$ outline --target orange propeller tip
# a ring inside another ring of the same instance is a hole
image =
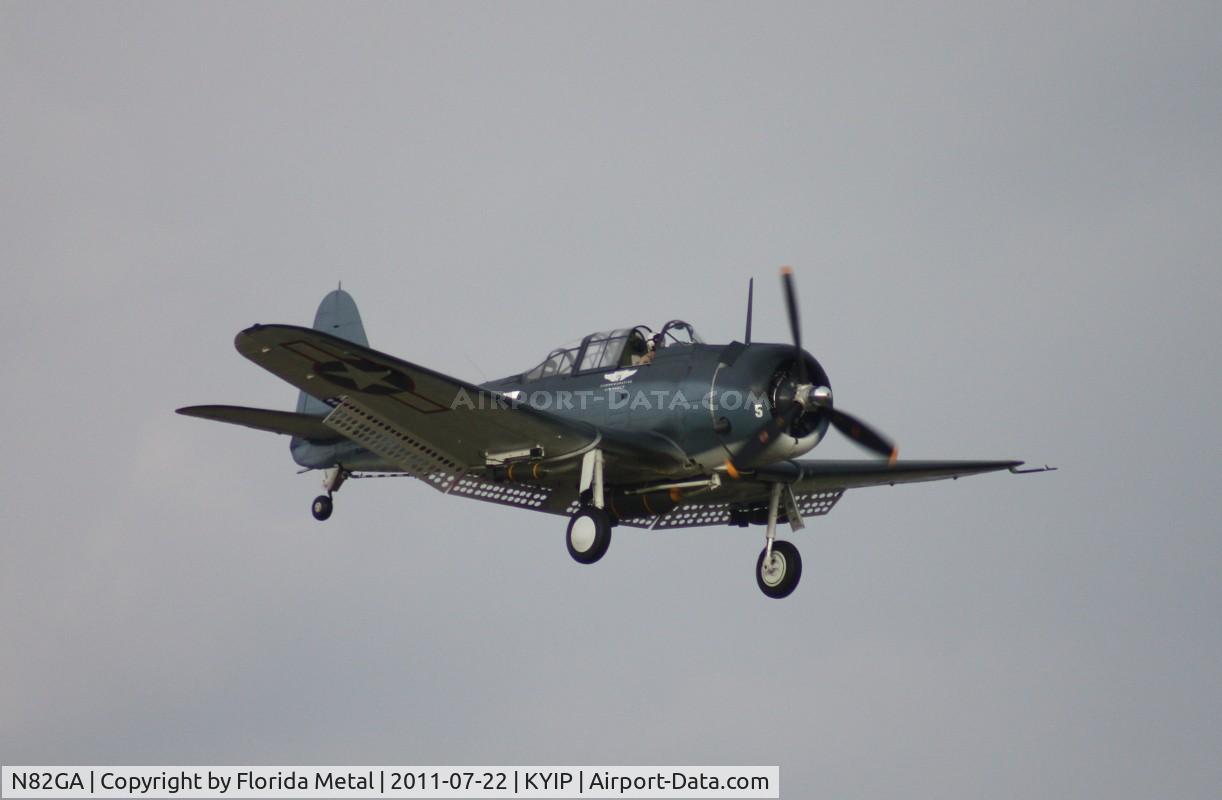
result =
[[[731,461],[727,459],[725,463],[725,467],[727,474],[729,474],[732,479],[739,479],[741,476],[740,472],[736,469]]]
[[[893,448],[889,456],[888,461],[889,465],[894,465],[898,458],[898,448]]]
[[[783,266],[779,269],[782,275],[791,275],[793,272],[793,268],[790,266]]]

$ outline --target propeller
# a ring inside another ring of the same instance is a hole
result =
[[[794,346],[794,383],[792,398],[739,449],[738,453],[726,461],[726,471],[736,479],[778,436],[788,432],[804,412],[820,410],[827,415],[830,422],[838,431],[864,448],[887,458],[893,464],[899,452],[890,441],[857,417],[834,408],[831,389],[827,386],[814,386],[809,381],[806,359],[801,346],[801,334],[795,286],[791,267],[782,267],[781,273],[786,305]]]
[[[861,446],[887,458],[890,463],[894,463],[898,456],[898,448],[891,442],[875,430],[859,419],[843,411],[828,407],[828,411],[832,425],[841,433]]]

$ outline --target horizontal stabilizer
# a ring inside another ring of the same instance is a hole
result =
[[[323,417],[309,414],[226,405],[201,405],[176,409],[178,414],[229,423],[265,431],[299,437],[318,443],[338,441],[344,438],[322,423]]]

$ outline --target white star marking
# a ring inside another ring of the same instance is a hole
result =
[[[391,370],[386,369],[375,372],[369,372],[358,369],[346,362],[341,362],[343,369],[342,376],[356,384],[357,389],[363,391],[374,385],[382,385],[382,381],[391,374]],[[335,376],[341,376],[339,372],[331,372]],[[387,384],[384,388],[397,388]]]

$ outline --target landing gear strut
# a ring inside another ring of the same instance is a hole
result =
[[[333,511],[332,494],[337,491],[348,476],[347,472],[341,467],[328,468],[324,474],[323,484],[326,494],[317,497],[312,501],[311,512],[314,518],[319,521],[325,521],[330,517]]]
[[[790,542],[775,539],[780,505],[783,498],[786,508],[786,515],[794,531],[804,526],[790,487],[776,482],[772,487],[769,501],[766,534],[766,544],[757,561],[756,576],[758,586],[766,596],[777,599],[786,597],[794,591],[800,579],[802,567],[800,555],[796,547]]]
[[[603,479],[603,453],[596,449],[587,452],[583,458],[580,478],[578,487],[579,495],[587,504],[574,513],[568,526],[566,537],[566,546],[573,559],[582,564],[596,563],[606,552],[610,544],[612,521],[605,508],[605,499]]]

